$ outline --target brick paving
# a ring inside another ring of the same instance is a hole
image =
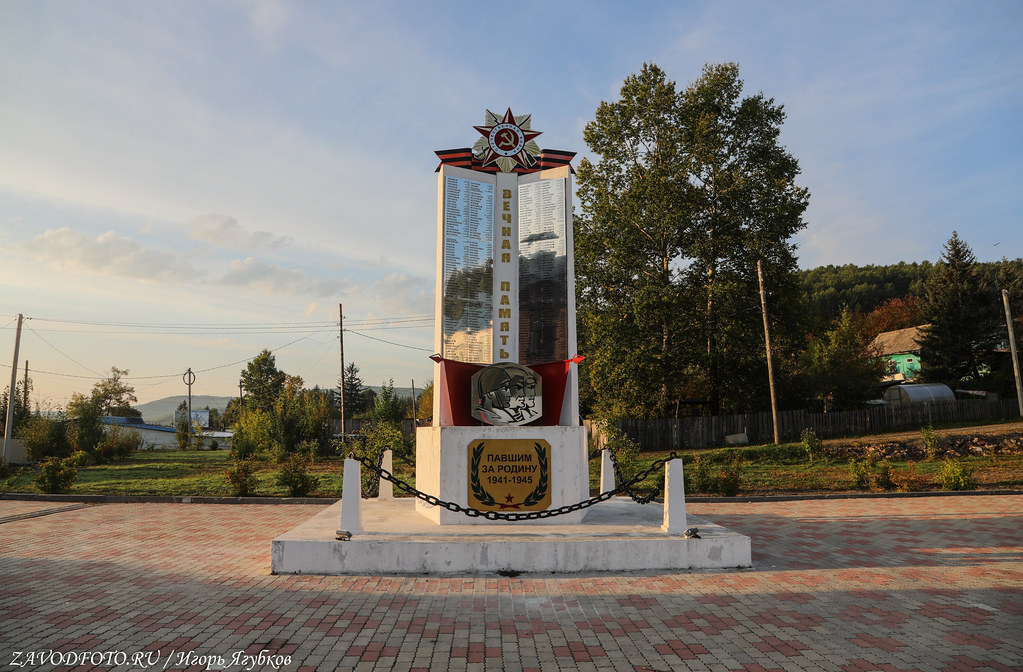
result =
[[[269,571],[270,540],[317,512],[316,507],[267,505],[105,504],[18,520],[14,516],[65,507],[62,503],[0,501],[0,558],[0,670],[218,669],[273,669],[274,660],[232,660],[232,656],[290,655],[286,670],[505,670],[752,671],[803,670],[868,671],[1023,670],[1023,496],[965,496],[752,503],[691,503],[690,511],[752,537],[754,568],[746,570],[541,576],[369,577],[272,576]],[[101,657],[123,651],[127,663]]]

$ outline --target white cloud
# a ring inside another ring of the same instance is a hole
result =
[[[185,225],[190,238],[224,249],[238,249],[246,251],[267,250],[275,250],[288,243],[291,239],[285,236],[278,236],[265,231],[248,232],[236,219],[225,215],[213,214],[207,214],[192,219]]]
[[[57,270],[80,274],[122,277],[146,281],[179,282],[190,282],[203,275],[178,253],[159,250],[145,246],[134,239],[118,236],[112,230],[91,238],[68,227],[48,230],[24,244],[24,248],[38,260]]]
[[[319,280],[311,277],[300,269],[287,269],[249,257],[243,260],[235,260],[231,262],[229,271],[218,280],[217,284],[241,287],[249,287],[266,294],[274,294],[309,297],[318,297],[341,296],[352,287],[351,282],[339,279]]]
[[[381,314],[398,315],[431,313],[434,308],[434,280],[400,273],[394,273],[374,283],[370,293],[376,298],[376,304],[371,311]]]

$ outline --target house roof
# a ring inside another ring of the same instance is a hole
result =
[[[920,325],[914,327],[881,333],[876,336],[871,345],[878,350],[881,355],[890,355],[919,352],[920,348],[919,342],[922,336],[922,330],[930,325]]]
[[[176,432],[176,428],[166,426],[147,424],[140,418],[126,418],[110,416],[104,416],[100,418],[102,423],[108,425],[124,426],[133,429],[144,429],[162,432]]]

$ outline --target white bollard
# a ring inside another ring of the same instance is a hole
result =
[[[666,463],[663,522],[661,529],[668,533],[683,533],[687,528],[687,522],[684,485],[683,460],[676,458]]]
[[[354,534],[362,531],[361,510],[361,463],[357,460],[348,458],[344,460],[342,494],[342,503],[340,529]]]
[[[389,500],[393,499],[393,486],[392,482],[383,478],[379,478],[378,497],[379,500]],[[393,451],[387,448],[384,452],[381,464],[381,468],[389,473],[393,473],[392,460]]]
[[[616,486],[614,469],[610,451],[607,449],[602,449],[601,456],[600,493],[614,490]]]

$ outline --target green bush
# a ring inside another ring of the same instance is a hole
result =
[[[870,487],[871,477],[871,466],[868,460],[862,460],[854,459],[850,461],[850,475],[853,487],[864,491]]]
[[[727,496],[735,496],[741,491],[741,460],[738,455],[734,456],[730,465],[719,469],[716,475],[712,474],[710,468],[710,461],[706,459],[707,455],[696,455],[686,472],[685,481],[687,492],[701,492],[707,494]]]
[[[801,434],[801,446],[811,466],[814,464],[814,460],[823,456],[823,442],[816,434],[812,428],[805,428]]]
[[[271,428],[271,421],[269,415],[259,410],[250,409],[244,411],[239,420],[234,426],[234,435],[232,441],[232,453],[240,460],[248,459],[263,451],[267,451],[272,447]]]
[[[925,452],[928,458],[932,460],[937,459],[941,451],[941,441],[940,437],[930,424],[921,428],[921,437]]]
[[[693,457],[691,464],[686,467],[684,481],[686,493],[706,492],[709,476],[708,468],[709,464],[704,455],[697,455]]]
[[[243,459],[236,459],[233,465],[225,471],[225,480],[231,487],[235,495],[239,497],[244,497],[253,493],[256,486],[256,479],[253,472],[253,466],[250,460]]]
[[[106,434],[97,447],[98,461],[121,460],[125,459],[133,452],[144,449],[145,441],[137,430],[124,428],[113,424],[107,430]]]
[[[36,484],[43,492],[52,494],[68,492],[77,478],[80,459],[75,457],[66,458],[51,458],[42,463],[39,473],[36,478]]]
[[[277,478],[277,484],[288,488],[289,496],[294,497],[303,497],[307,495],[319,485],[319,478],[307,473],[308,462],[306,456],[296,453],[289,458]]]
[[[27,458],[33,461],[42,461],[52,457],[67,457],[71,452],[71,447],[67,435],[67,423],[65,417],[62,413],[54,417],[47,417],[40,415],[34,415],[26,423],[22,431],[22,437],[25,443]]]
[[[6,492],[14,487],[18,480],[26,473],[27,469],[23,468],[12,468],[10,464],[0,460],[0,493]]]
[[[875,466],[874,481],[876,486],[883,490],[890,490],[896,488],[896,483],[893,477],[893,469],[891,463],[887,460],[882,460]]]
[[[937,482],[946,490],[959,491],[976,489],[977,483],[973,477],[972,470],[958,460],[948,459],[943,464],[941,469],[936,478]]]
[[[719,473],[716,486],[718,493],[723,496],[730,497],[736,496],[739,492],[741,488],[741,460],[737,456],[730,467],[726,469],[722,468]]]

